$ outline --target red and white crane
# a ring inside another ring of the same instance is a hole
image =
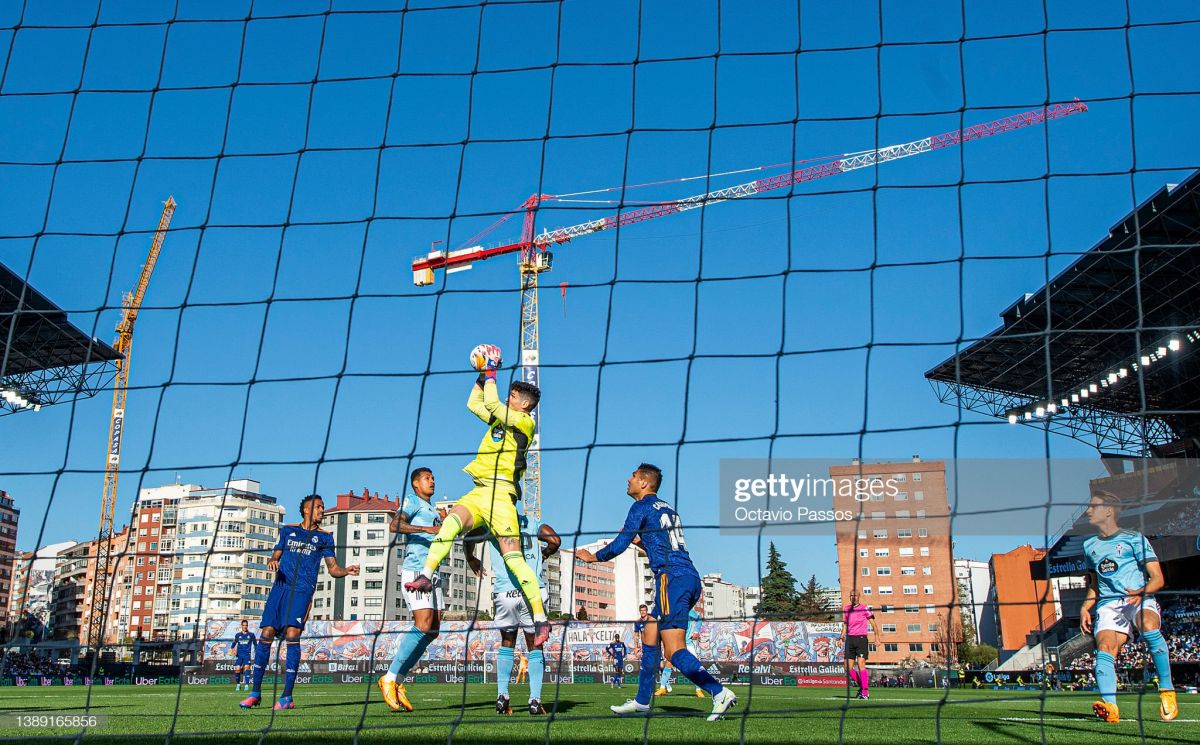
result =
[[[893,161],[960,145],[964,143],[1044,123],[1087,111],[1087,105],[1077,99],[1072,102],[1045,107],[906,143],[819,159],[827,162],[681,199],[664,201],[621,212],[616,215],[534,233],[536,212],[542,203],[591,192],[563,195],[533,194],[517,210],[504,216],[486,230],[466,242],[471,243],[505,222],[518,211],[525,211],[520,241],[494,246],[472,245],[452,250],[434,249],[412,261],[414,285],[421,286],[434,284],[436,271],[440,269],[449,273],[470,269],[474,262],[512,253],[520,253],[519,266],[522,283],[520,380],[539,384],[538,304],[537,300],[538,274],[551,269],[552,257],[549,248],[585,235],[739,199]],[[529,449],[524,482],[525,511],[540,521],[540,437],[536,435]],[[765,170],[775,166],[764,166],[734,172]],[[595,191],[622,191],[626,186]],[[674,182],[712,177],[700,176]]]
[[[418,286],[433,284],[435,270],[461,271],[469,268],[475,262],[506,254],[529,250],[544,251],[552,245],[566,243],[577,237],[767,192],[909,157],[960,145],[964,143],[1032,126],[1087,111],[1087,105],[1077,99],[1071,103],[1054,105],[906,143],[841,156],[827,162],[782,174],[675,200],[666,201],[579,224],[551,229],[534,236],[534,215],[539,205],[556,199],[556,195],[534,194],[520,206],[526,212],[521,241],[488,247],[476,245],[453,250],[434,250],[413,260],[414,283]]]

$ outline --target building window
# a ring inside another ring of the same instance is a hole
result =
[[[898,510],[896,513],[896,519],[910,519],[910,510]]]
[[[905,605],[905,613],[912,614],[919,613],[920,609],[918,605],[912,604],[914,605]]]
[[[897,531],[897,538],[912,538],[912,530],[909,528],[898,528]]]
[[[888,539],[888,533],[887,529],[876,529],[872,531],[874,539]]]
[[[925,497],[923,490],[916,490],[914,493],[914,499],[917,501],[923,501]]]
[[[915,576],[916,572],[915,567],[908,567],[902,566],[900,572],[901,576]]]
[[[922,519],[926,518],[926,511],[923,509],[918,509],[916,512],[916,516],[918,519]]]
[[[353,515],[353,522],[356,523],[361,523],[362,521],[362,515],[357,513]]]
[[[929,584],[923,586],[924,594],[934,594],[934,586]]]
[[[923,651],[923,643],[909,643],[908,646],[910,652],[919,652]]]
[[[890,567],[877,567],[876,572],[878,576],[890,576],[892,573]]]
[[[874,643],[868,643],[868,649],[869,653],[873,653],[877,651],[876,647],[878,646]]]
[[[927,557],[930,555],[928,545],[920,547],[919,555],[923,557]]]
[[[898,556],[903,557],[912,557],[914,554],[914,549],[911,547],[900,547]]]
[[[922,472],[916,472],[912,474],[912,481],[917,482],[922,481]]]
[[[862,589],[862,594],[865,595],[871,595],[872,593],[872,588],[869,586],[864,586]]]
[[[888,557],[890,553],[890,548],[877,548],[873,551],[876,557]]]
[[[898,652],[898,643],[884,643],[884,652]]]
[[[872,511],[870,514],[870,519],[877,520],[881,520],[885,519],[886,515],[884,511]]]
[[[926,604],[926,611],[928,614],[932,614],[936,613],[936,604]]]
[[[381,607],[383,604],[383,598],[379,597],[368,597],[364,599],[364,605],[367,607]]]
[[[920,633],[921,629],[921,624],[917,623],[911,623],[906,626],[908,633]]]
[[[870,568],[865,566],[861,568],[861,575],[864,576],[869,576],[870,574]]]
[[[356,540],[361,540],[361,531],[357,530],[353,530],[355,531],[352,531],[352,539],[358,541]]]
[[[932,576],[932,567],[928,566],[924,566],[922,569],[922,574],[928,576]]]
[[[863,540],[867,539],[867,531],[865,530],[859,530],[857,534],[858,539]]]
[[[903,595],[916,595],[918,592],[916,585],[903,585]]]
[[[904,491],[898,491],[895,496],[895,501],[908,501],[908,492]]]
[[[148,522],[149,518],[149,514],[144,512],[141,516],[140,521],[141,523],[145,523]]]
[[[922,527],[918,529],[918,537],[927,538],[929,533],[927,528]]]
[[[880,586],[878,589],[880,595],[893,595],[893,590],[892,586]]]
[[[936,653],[940,651],[940,643],[930,643],[930,652]]]
[[[894,607],[890,605],[881,605],[880,612],[883,613],[890,613],[894,612]]]
[[[881,493],[871,493],[871,501],[880,502],[884,501],[884,495]]]
[[[870,550],[865,548],[859,548],[858,554],[860,558],[866,558],[870,555]]]
[[[938,624],[934,623],[930,623],[932,624],[928,624],[928,629],[929,633],[937,633],[939,629]]]
[[[367,530],[367,540],[381,540],[383,537],[383,531],[377,530]]]
[[[898,630],[896,624],[882,624],[882,633],[894,633]]]

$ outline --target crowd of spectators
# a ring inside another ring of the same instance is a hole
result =
[[[1162,631],[1168,643],[1172,662],[1200,662],[1200,598],[1190,596],[1176,601],[1164,609]],[[1146,644],[1139,638],[1124,645],[1116,660],[1117,669],[1141,669],[1153,665]],[[1067,662],[1066,667],[1078,669],[1091,669],[1095,661],[1095,652],[1090,650]]]
[[[55,659],[46,654],[35,652],[10,652],[0,658],[0,676],[33,677],[60,675],[70,671],[69,665],[61,664]]]

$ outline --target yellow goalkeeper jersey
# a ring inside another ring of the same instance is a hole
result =
[[[496,480],[511,483],[518,488],[526,467],[526,453],[533,440],[535,432],[535,422],[529,414],[511,409],[501,402],[494,381],[488,379],[482,389],[475,385],[468,400],[468,409],[490,426],[482,439],[476,456],[463,470],[478,481]]]

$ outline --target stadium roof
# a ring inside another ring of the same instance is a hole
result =
[[[1003,325],[926,373],[944,403],[1073,436],[1111,453],[1142,454],[1200,436],[1200,275],[1200,174],[1197,170],[1182,183],[1160,189],[1110,230],[1109,234],[1045,286],[1012,304],[1002,313]]]
[[[0,391],[21,397],[27,404],[5,398],[0,399],[0,415],[38,406],[57,403],[69,397],[94,395],[105,386],[115,372],[114,362],[121,356],[107,344],[90,336],[69,322],[65,312],[4,265],[0,263]]]

